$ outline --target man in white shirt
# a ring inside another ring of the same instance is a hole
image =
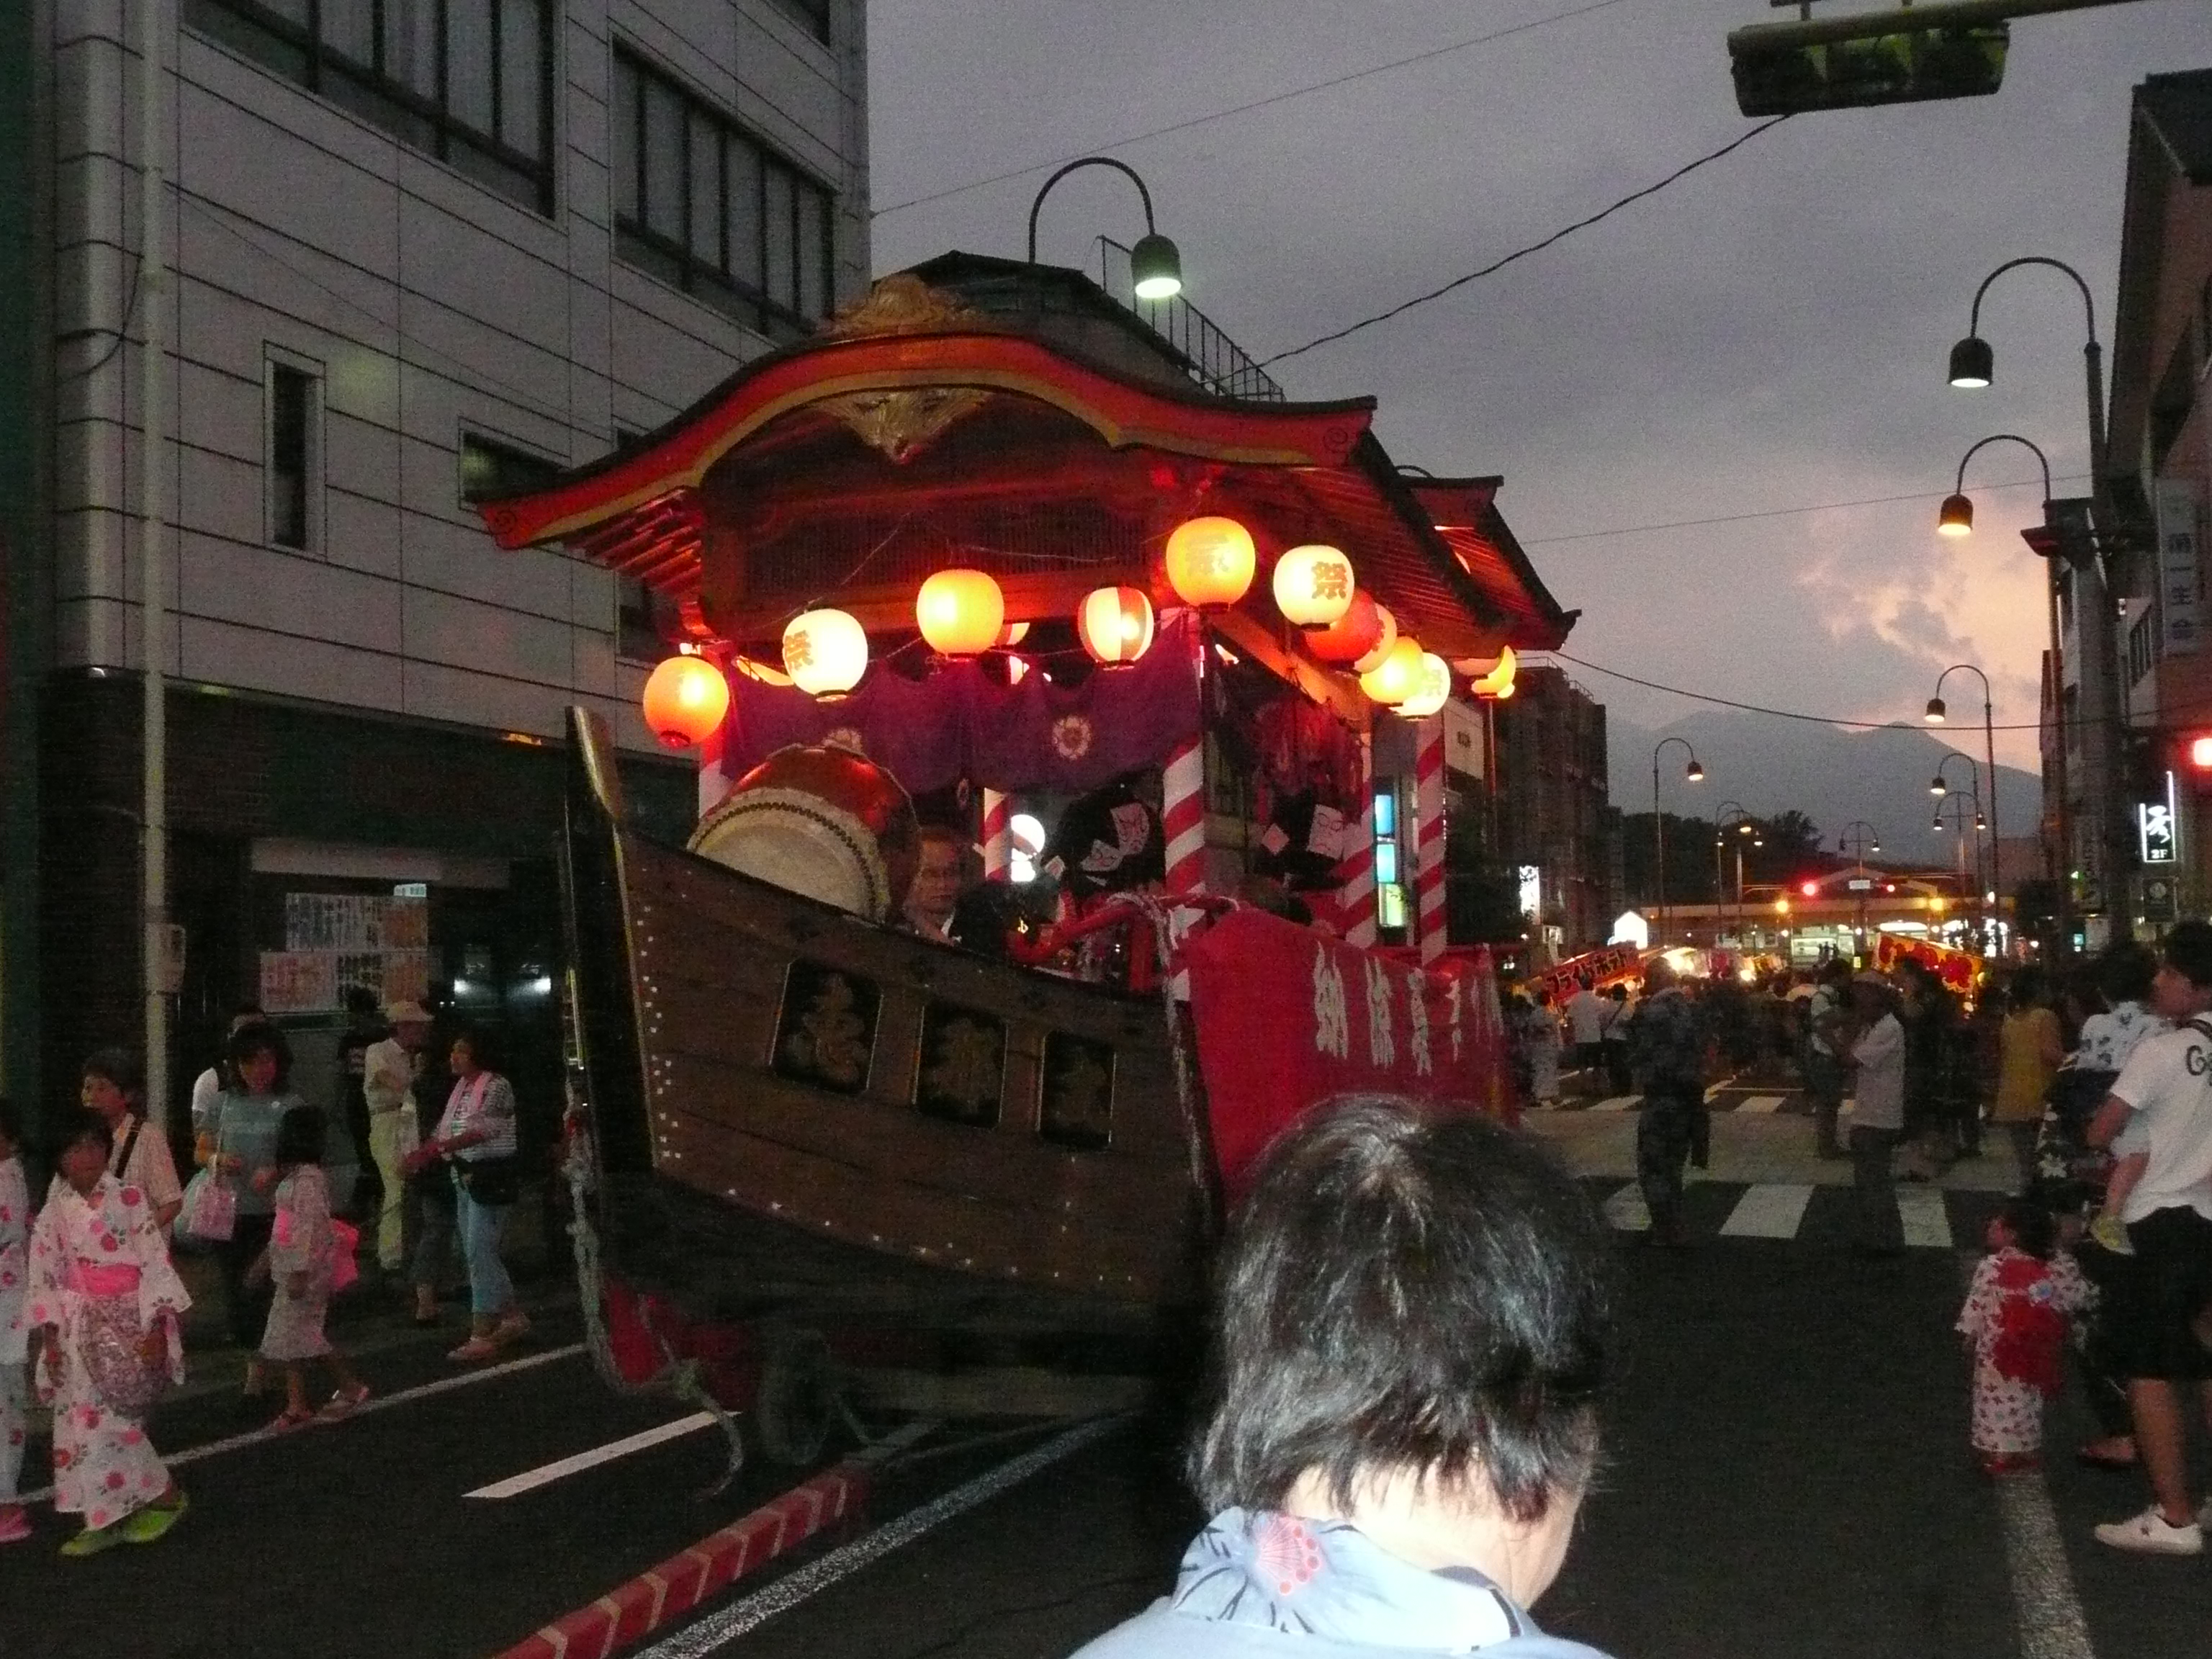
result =
[[[2095,1528],[2098,1540],[2117,1548],[2159,1554],[2199,1555],[2212,1504],[2193,1510],[2188,1486],[2185,1384],[2197,1384],[2212,1416],[2212,1352],[2201,1339],[2201,1322],[2212,1303],[2212,923],[2192,920],[2179,924],[2166,938],[2153,991],[2154,1011],[2176,1029],[2145,1037],[2129,1058],[2087,1131],[2092,1145],[2106,1146],[2126,1127],[2141,1131],[2149,1160],[2121,1212],[2135,1258],[2109,1288],[2106,1328],[2114,1371],[2125,1378],[2136,1443],[2153,1488],[2154,1503],[2131,1519]]]
[[[368,1048],[363,1058],[363,1091],[368,1115],[370,1149],[383,1188],[375,1231],[378,1264],[386,1274],[397,1274],[404,1264],[405,1176],[402,1164],[420,1142],[420,1127],[411,1093],[417,1069],[416,1057],[428,1037],[431,1022],[427,1012],[411,1000],[389,1002],[382,1011],[392,1034]]]
[[[1856,1033],[1848,1057],[1856,1072],[1856,1109],[1849,1138],[1858,1212],[1857,1248],[1861,1254],[1887,1257],[1903,1253],[1902,1223],[1896,1200],[1892,1155],[1904,1129],[1905,1031],[1896,1012],[1897,994],[1890,981],[1878,973],[1862,972],[1851,980],[1850,993]]]
[[[1594,1097],[1602,1093],[1606,1085],[1603,1043],[1608,1005],[1595,993],[1593,978],[1586,975],[1578,977],[1578,992],[1567,1001],[1564,1011],[1573,1046],[1573,1064],[1581,1070],[1583,1091]]]
[[[1848,966],[1838,957],[1822,963],[1803,1012],[1808,1030],[1805,1052],[1805,1085],[1814,1111],[1816,1157],[1836,1160],[1846,1156],[1838,1138],[1838,1123],[1845,1083],[1845,1064],[1837,1045],[1844,1015],[1842,987],[1848,977]]]

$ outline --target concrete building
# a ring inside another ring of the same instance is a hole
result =
[[[1534,896],[1536,920],[1553,946],[1571,954],[1604,943],[1622,906],[1614,878],[1619,836],[1617,816],[1609,812],[1606,708],[1558,666],[1522,667],[1511,700],[1492,705],[1499,856],[1520,872],[1524,898]]]
[[[170,605],[165,648],[170,919],[185,930],[171,1071],[179,1088],[207,1058],[234,1001],[267,991],[308,1045],[343,987],[437,994],[466,1016],[543,1037],[550,1028],[550,860],[562,709],[579,702],[605,714],[635,761],[640,810],[688,828],[691,770],[656,758],[635,697],[663,643],[641,590],[556,550],[495,550],[464,498],[550,475],[659,426],[740,362],[796,337],[867,285],[865,5],[857,0],[34,0],[0,27],[0,100],[15,164],[0,184],[6,300],[0,374],[9,430],[52,435],[9,457],[6,752],[3,1085],[19,1096],[69,1094],[83,1050],[139,1034],[143,414],[149,317],[161,337],[165,487],[155,502]],[[167,277],[145,281],[139,170],[150,156],[170,181],[159,216]],[[162,69],[151,120],[138,81],[141,4],[156,7]]]
[[[2204,594],[2208,508],[2212,506],[2212,412],[2206,377],[2212,369],[2212,69],[2150,77],[2136,88],[2132,105],[2110,405],[2110,466],[2120,491],[2148,531],[2124,563],[2120,659],[2132,741],[2127,777],[2136,818],[2137,909],[2145,925],[2155,929],[2179,915],[2203,915],[2212,902],[2212,617]]]

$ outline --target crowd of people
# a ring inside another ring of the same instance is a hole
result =
[[[155,1449],[148,1418],[164,1390],[184,1381],[189,1291],[173,1253],[205,1253],[215,1271],[228,1338],[245,1356],[240,1409],[258,1416],[275,1396],[276,1432],[344,1418],[372,1394],[327,1331],[331,1300],[363,1275],[356,1250],[365,1237],[377,1285],[432,1327],[456,1249],[468,1285],[471,1328],[448,1358],[464,1365],[494,1359],[529,1330],[502,1256],[502,1228],[523,1185],[514,1093],[482,1031],[458,1030],[441,1048],[419,1003],[354,999],[340,1060],[337,1117],[295,1092],[286,1034],[251,1005],[236,1011],[220,1059],[194,1083],[188,1129],[191,1179],[181,1183],[171,1138],[146,1115],[141,1067],[126,1049],[100,1049],[82,1064],[77,1105],[50,1119],[46,1150],[52,1176],[34,1206],[20,1114],[0,1100],[0,1545],[33,1534],[20,1484],[34,1401],[51,1412],[54,1509],[81,1524],[61,1550],[72,1558],[160,1540],[188,1510],[188,1499]],[[318,1403],[307,1381],[313,1367],[325,1371],[330,1392]]]

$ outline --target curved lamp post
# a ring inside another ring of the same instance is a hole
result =
[[[1969,824],[1968,811],[1972,811],[1971,826],[1976,836],[1976,885],[1973,896],[1976,916],[1979,917],[1983,910],[1979,872],[1979,838],[1987,827],[1977,797],[1968,791],[1951,789],[1937,802],[1931,830],[1939,834],[1944,827],[1946,810],[1957,804],[1952,816],[1959,840],[1960,878],[1965,880],[1966,862],[1966,839]]]
[[[1139,194],[1146,221],[1146,232],[1131,251],[1132,289],[1136,298],[1152,301],[1165,301],[1179,294],[1182,286],[1180,254],[1174,242],[1157,231],[1149,191],[1138,173],[1126,163],[1110,156],[1095,155],[1077,159],[1060,167],[1042,184],[1032,203],[1028,219],[1027,262],[1034,266],[1037,262],[1037,228],[1039,214],[1046,196],[1062,178],[1085,167],[1104,167],[1121,173],[1134,184]]]
[[[1927,705],[1925,718],[1929,724],[1942,724],[1946,717],[1946,708],[1941,694],[1944,682],[1952,672],[1972,672],[1981,682],[1984,695],[1984,758],[1978,775],[1987,780],[1987,807],[1990,826],[1990,869],[1986,891],[1996,893],[1995,902],[2002,908],[2002,852],[1998,800],[1998,778],[1994,762],[1993,737],[1993,708],[1990,682],[1985,672],[1973,664],[1952,664],[1939,677],[1935,693]]]
[[[2069,741],[2063,695],[2064,656],[2058,609],[2056,567],[2045,586],[2052,691],[2051,715],[2053,736],[2051,763],[2055,830],[2061,873],[2055,893],[2061,939],[2072,939],[2072,884],[2063,873],[2073,858],[2072,814],[2069,791],[2067,750]],[[2042,472],[2046,510],[2052,493],[2048,456],[2032,441],[2014,434],[1996,434],[1976,442],[1960,459],[1954,494],[1944,501],[1939,514],[1938,532],[1956,538],[1972,533],[1972,503],[1963,492],[1966,465],[1982,447],[1997,441],[2011,441],[2025,447],[2036,457]],[[1943,681],[1952,672],[1970,671],[1982,679],[1984,693],[1985,757],[1993,821],[1996,814],[1992,712],[1987,675],[1972,664],[1958,664],[1944,670],[1924,714],[1929,724],[1942,724],[1948,714],[1941,693]],[[1999,872],[1994,833],[1992,836],[1992,887]],[[1954,356],[1973,343],[1968,340],[1954,349]]]
[[[1980,304],[1994,281],[2011,270],[2031,265],[2053,269],[2072,281],[2084,302],[2087,337],[2083,349],[2093,505],[2098,538],[2106,549],[2114,545],[2118,525],[2111,491],[2101,360],[2094,298],[2087,283],[2071,265],[2049,256],[2032,255],[2010,259],[1994,269],[1978,287],[1970,311],[1969,334],[1951,348],[1947,379],[1954,387],[1985,389],[1994,379],[1994,352],[1978,333]],[[2091,793],[2105,800],[2100,832],[2104,850],[2106,909],[2117,938],[2131,938],[2133,904],[2126,880],[2128,825],[2111,753],[2126,724],[2120,675],[2116,659],[2108,663],[2097,691],[2108,742],[2098,751],[2104,763],[2104,779],[2091,778]],[[2064,727],[2056,725],[2054,779],[2059,804],[2057,907],[2062,943],[2071,942],[2073,924],[2071,886],[2066,874],[2074,859],[2066,771]],[[2117,652],[2117,614],[2110,584],[2100,573],[2098,623],[2108,658]],[[2057,623],[2056,571],[2052,568],[2051,603],[2054,720],[2063,721],[2063,677]]]
[[[1741,943],[1743,924],[1741,911],[1742,889],[1742,838],[1753,836],[1757,831],[1750,812],[1741,803],[1732,799],[1721,803],[1715,811],[1715,907],[1717,918],[1724,889],[1723,870],[1723,850],[1730,842],[1726,832],[1731,826],[1736,830],[1736,880],[1732,919]],[[1715,935],[1717,943],[1718,931],[1717,920]]]
[[[1656,861],[1655,869],[1655,891],[1659,943],[1665,943],[1667,915],[1665,892],[1665,830],[1661,808],[1659,757],[1669,744],[1680,744],[1689,757],[1684,774],[1686,782],[1702,782],[1705,773],[1689,741],[1678,736],[1663,737],[1654,747],[1652,760],[1653,810]]]
[[[1865,859],[1869,853],[1879,854],[1881,848],[1878,830],[1865,819],[1855,819],[1848,822],[1838,836],[1838,850],[1853,856],[1856,868],[1863,873],[1866,871]],[[1862,888],[1858,894],[1858,920],[1855,933],[1855,958],[1857,953],[1856,946],[1863,943],[1866,930],[1867,890]]]

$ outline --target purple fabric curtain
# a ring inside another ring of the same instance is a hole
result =
[[[930,793],[961,781],[1001,791],[1042,789],[1084,793],[1135,769],[1159,764],[1200,729],[1196,654],[1202,638],[1197,617],[1186,611],[1165,617],[1146,655],[1126,668],[1092,671],[1079,686],[1058,686],[1034,671],[1017,687],[994,685],[975,664],[945,665],[918,682],[878,665],[855,692],[837,702],[822,703],[803,692],[732,675],[731,710],[725,730],[725,767],[738,777],[782,746],[838,739],[886,767],[911,793]]]

